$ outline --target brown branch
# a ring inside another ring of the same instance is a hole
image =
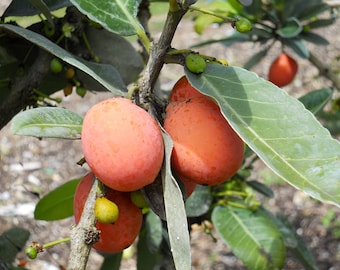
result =
[[[23,77],[17,77],[14,81],[12,85],[11,90],[8,97],[4,100],[0,106],[0,130],[18,113],[23,109],[30,105],[34,105],[33,94],[33,89],[37,87],[41,83],[42,79],[46,76],[49,71],[49,64],[53,56],[40,48],[38,56],[26,75]]]
[[[335,88],[339,91],[340,91],[340,76],[334,73],[329,67],[330,66],[325,65],[324,62],[319,59],[311,52],[310,51],[309,60],[318,70],[319,70],[320,74],[330,80]]]
[[[150,56],[144,73],[139,83],[140,89],[140,94],[139,98],[141,103],[145,104],[149,104],[149,97],[152,96],[152,90],[159,76],[161,70],[164,64],[164,58],[167,52],[171,48],[171,43],[178,25],[185,13],[187,12],[188,8],[180,8],[175,11],[169,11],[166,20],[162,33],[157,43],[152,43],[150,51]]]
[[[70,237],[71,237],[71,248],[67,270],[82,270],[86,268],[87,263],[92,244],[95,242],[97,232],[95,227],[96,219],[94,213],[94,208],[96,196],[98,185],[98,181],[94,175],[94,180],[83,210],[79,223],[72,229]]]

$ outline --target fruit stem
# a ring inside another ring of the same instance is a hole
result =
[[[70,240],[70,237],[66,237],[66,238],[61,239],[47,243],[42,246],[42,248],[46,249],[62,243],[69,242],[70,242],[71,238]]]
[[[189,8],[191,11],[195,11],[205,14],[213,16],[221,19],[226,22],[232,23],[235,22],[235,18],[222,15],[218,14],[208,10],[193,6],[190,6]]]
[[[95,54],[86,35],[86,34],[83,30],[82,34],[82,38],[84,42],[86,47],[94,61],[97,63],[99,63],[100,60],[98,56],[96,55]]]

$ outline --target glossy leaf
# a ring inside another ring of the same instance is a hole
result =
[[[272,189],[266,185],[260,182],[254,180],[252,181],[247,181],[246,183],[255,190],[262,194],[263,195],[267,197],[272,198],[274,197],[274,193]]]
[[[238,1],[234,0],[230,0],[230,1],[221,2],[217,1],[214,1],[203,5],[201,8],[205,8],[203,9],[217,14],[220,16],[225,16],[225,17],[234,15],[239,13],[242,7],[242,6]],[[199,34],[203,34],[202,33],[206,27],[213,23],[221,23],[225,21],[221,18],[202,13],[203,14],[198,14],[194,22],[194,27],[195,31]]]
[[[46,3],[42,0],[29,0],[30,3],[41,13],[45,16],[48,21],[50,25],[54,27],[54,24],[51,13]]]
[[[189,217],[197,217],[202,215],[208,212],[211,206],[213,199],[210,190],[211,189],[207,186],[197,185],[194,192],[191,195],[185,202],[185,206],[188,218]]]
[[[234,254],[251,270],[259,270],[266,269],[268,270],[281,269],[285,261],[285,248],[281,234],[275,225],[262,209],[260,209],[255,212],[248,209],[244,209],[227,206],[226,207],[218,206],[214,208],[212,215],[212,222],[217,232],[225,243],[230,247]]]
[[[333,93],[332,89],[328,88],[324,88],[316,90],[310,92],[299,98],[299,101],[303,103],[306,109],[310,111],[314,114],[319,113],[317,112],[321,111],[331,98]]]
[[[312,4],[311,2],[313,1],[307,1],[310,2],[310,5],[305,6],[305,7],[297,16],[300,20],[304,20],[309,19],[328,10],[329,10],[329,8],[327,4],[319,1],[316,1],[320,3]],[[303,2],[306,3],[306,1]]]
[[[302,30],[302,26],[299,21],[295,18],[290,18],[283,26],[283,27],[278,29],[276,32],[278,35],[284,38],[290,38],[295,37],[300,34]]]
[[[308,58],[309,56],[309,51],[305,44],[301,38],[290,38],[286,39],[283,39],[283,44],[289,47],[295,51],[300,57],[304,58]]]
[[[118,34],[125,36],[133,35],[137,33],[138,29],[142,29],[142,27],[139,23],[137,19],[137,13],[139,1],[131,0],[125,0],[127,1],[120,0],[104,1],[80,0],[70,0],[82,13],[86,15],[92,20],[102,25],[106,29]]]
[[[27,240],[29,239],[30,233],[29,231],[23,228],[17,227],[13,227],[3,232],[0,236],[0,262],[3,262],[11,264],[15,259],[17,255],[24,246]]]
[[[155,253],[158,251],[163,238],[162,233],[162,222],[160,218],[153,211],[149,211],[146,216],[145,222],[146,226],[147,246],[151,253]]]
[[[39,138],[52,138],[75,139],[80,139],[83,118],[79,115],[69,110],[57,107],[40,107],[24,111],[18,114],[12,119],[11,128],[12,133],[17,135],[38,137]]]
[[[5,17],[12,16],[32,16],[40,13],[41,11],[36,9],[31,5],[29,1],[15,0],[13,0],[8,8],[5,12],[3,16]],[[71,5],[69,1],[70,0],[49,0],[44,2],[47,5],[48,9],[52,11],[55,10],[59,9],[63,7],[66,7]]]
[[[127,94],[121,91],[127,91],[126,87],[121,77],[118,72],[113,66],[105,64],[99,64],[87,61],[73,55],[60,47],[48,39],[30,30],[15,26],[14,25],[2,24],[0,28],[13,32],[19,35],[25,39],[41,47],[46,50],[50,53],[58,57],[67,63],[74,66],[83,71],[93,78],[95,79],[107,89],[117,95],[123,96]]]
[[[319,28],[321,27],[325,27],[330,25],[336,22],[335,17],[331,17],[333,18],[323,19],[318,19],[309,23],[308,24],[307,26],[311,29]]]
[[[165,159],[162,171],[162,175],[164,191],[164,199],[168,232],[170,244],[176,270],[186,270],[191,268],[191,263],[190,242],[188,230],[188,226],[184,203],[181,191],[176,181],[171,173],[171,166],[170,162],[172,149],[173,145],[169,135],[164,132],[163,133],[165,148]]]
[[[142,228],[142,229],[139,234],[138,238],[137,249],[137,260],[136,264],[137,270],[153,269],[157,269],[156,265],[157,266],[161,259],[161,257],[160,252],[156,253],[151,253],[148,247],[147,233],[145,228]]]
[[[73,179],[58,187],[40,199],[36,206],[34,213],[35,219],[40,220],[45,220],[50,221],[63,219],[69,217],[73,215],[73,204],[74,194],[78,183],[80,179]]]
[[[340,206],[340,143],[331,137],[330,133],[316,119],[298,100],[290,96],[283,90],[253,73],[238,67],[227,67],[220,65],[208,65],[204,73],[200,75],[193,74],[186,70],[186,74],[191,84],[197,89],[214,98],[219,104],[223,114],[230,124],[248,145],[264,162],[269,168],[286,181],[295,187],[302,190],[316,199]]]
[[[300,37],[308,42],[313,43],[317,45],[321,45],[325,46],[329,44],[328,40],[323,37],[320,35],[315,33],[309,32],[306,33],[302,33]]]
[[[247,61],[244,65],[244,68],[249,70],[250,69],[254,66],[258,64],[267,54],[268,52],[268,48],[266,48],[260,51],[255,54],[249,59]]]

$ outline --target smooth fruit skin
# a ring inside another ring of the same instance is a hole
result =
[[[279,87],[282,87],[287,85],[291,83],[295,77],[296,74],[298,69],[298,65],[296,61],[286,53],[283,53],[277,57],[272,63],[269,70],[268,79],[270,81]]]
[[[205,71],[206,67],[206,63],[204,59],[198,54],[188,54],[185,58],[185,65],[190,72],[197,74],[199,74]]]
[[[94,212],[97,220],[98,221],[102,223],[107,224],[113,223],[118,219],[119,215],[119,210],[117,205],[113,202],[104,197],[98,197],[95,202]]]
[[[117,204],[119,211],[119,216],[115,223],[111,224],[105,224],[98,222],[96,224],[96,228],[101,231],[99,242],[94,243],[93,248],[103,253],[116,253],[121,251],[130,246],[134,241],[138,235],[142,224],[142,211],[130,201],[130,193],[116,191],[109,189],[106,195],[107,198]],[[79,220],[92,184],[93,174],[89,173],[80,181],[76,189],[74,200],[74,215],[77,224]]]
[[[205,96],[193,87],[190,84],[186,76],[182,76],[175,84],[173,87],[171,92],[169,96],[169,101],[172,102],[184,101],[190,98],[198,96]]]
[[[218,106],[213,100],[208,97],[195,97],[186,101],[178,102],[172,102],[167,106],[164,127],[171,137],[174,143],[174,147],[171,159],[173,168],[177,175],[181,175],[187,179],[196,183],[201,184],[215,185],[223,182],[227,180],[236,173],[242,163],[244,155],[244,146],[243,142],[230,126],[221,113]]]
[[[81,137],[83,153],[86,161],[91,169],[103,183],[114,190],[125,191],[131,191],[139,189],[153,182],[160,170],[162,164],[164,152],[164,145],[160,129],[157,123],[146,111],[134,104],[131,100],[124,98],[112,98],[98,103],[91,108],[87,113],[84,118]]]

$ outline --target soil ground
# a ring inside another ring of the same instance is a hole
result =
[[[74,221],[70,218],[56,222],[35,221],[33,217],[33,211],[38,198],[36,194],[42,196],[68,180],[82,176],[87,172],[87,167],[77,167],[76,163],[82,156],[80,141],[65,141],[52,139],[46,140],[16,136],[11,133],[9,123],[0,133],[0,233],[14,226],[18,226],[28,229],[31,233],[30,239],[43,243],[68,236]],[[321,203],[310,198],[303,193],[288,185],[277,180],[260,161],[252,177],[260,181],[269,182],[275,193],[275,198],[263,200],[264,205],[274,212],[280,212],[287,216],[295,227],[297,232],[306,242],[320,270],[340,270],[340,209],[334,206]],[[210,236],[206,235],[200,226],[195,226],[192,233],[192,247],[193,269],[210,269],[214,270],[229,269],[246,269],[222,241],[213,242]],[[299,72],[293,84],[284,89],[296,98],[311,90],[332,85],[330,81],[318,75],[318,70],[312,66],[307,60],[299,59]],[[237,44],[231,47],[226,47],[220,44],[216,44],[197,49],[202,53],[228,59],[231,65],[241,65],[255,52],[259,49],[259,45],[249,44]],[[322,30],[322,34],[330,41],[330,45],[322,47],[308,46],[315,54],[332,68],[339,69],[339,64],[336,60],[340,53],[339,37],[340,20],[333,26]],[[57,269],[61,266],[66,266],[69,252],[69,245],[65,244],[51,249],[40,255],[37,260],[27,262],[27,269]],[[64,98],[61,106],[68,108],[82,115],[94,104],[112,95],[105,93],[89,93],[85,100],[75,95]],[[203,38],[193,32],[191,20],[187,20],[180,25],[173,44],[177,48],[185,48],[199,41]],[[175,81],[184,73],[180,67],[167,65],[162,72],[160,83],[161,89],[170,90]],[[278,53],[278,48],[271,50],[267,58],[252,69],[260,76],[265,77],[270,63]],[[205,34],[215,38],[227,35],[231,30],[229,25],[221,28],[211,27],[206,30]],[[92,270],[99,269],[102,257],[92,251],[87,269]],[[124,260],[121,269],[135,269],[133,247]],[[284,269],[302,270],[306,269],[289,255]],[[18,259],[25,258],[24,253],[19,253]],[[328,227],[324,224],[332,214]],[[63,96],[60,92],[56,96]]]

